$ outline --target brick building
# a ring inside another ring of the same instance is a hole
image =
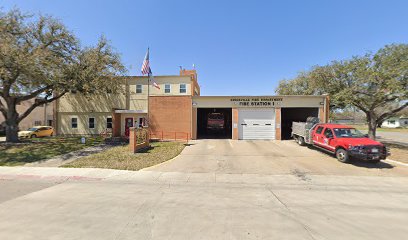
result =
[[[327,96],[200,96],[200,90],[196,70],[181,70],[180,75],[170,76],[155,76],[155,80],[161,88],[159,90],[150,85],[150,98],[147,97],[148,83],[148,77],[124,77],[123,93],[99,95],[91,98],[76,94],[69,94],[55,102],[55,110],[56,128],[57,134],[98,134],[110,128],[114,136],[127,136],[129,127],[141,127],[149,125],[151,132],[157,134],[186,134],[190,139],[206,138],[255,139],[288,139],[290,135],[290,128],[293,121],[303,121],[310,116],[319,117],[322,122],[327,122],[329,101]],[[217,114],[222,117],[223,127],[215,131],[209,129],[208,120],[210,114]]]
[[[37,107],[25,118],[19,123],[19,130],[25,130],[34,126],[53,126],[53,103],[48,103]],[[24,113],[27,109],[31,107],[36,100],[35,98],[29,100],[23,101],[19,104],[16,107],[17,112],[20,114]],[[0,132],[5,131],[5,120],[4,116],[0,112]],[[2,101],[5,105],[5,100],[0,97],[0,101]]]

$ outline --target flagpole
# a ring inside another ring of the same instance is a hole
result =
[[[150,73],[148,76],[147,83],[148,87],[147,98],[147,125],[149,129],[150,127],[150,115],[149,117],[150,113],[149,105],[150,89]]]

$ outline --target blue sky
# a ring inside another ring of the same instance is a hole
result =
[[[179,65],[189,70],[195,63],[203,95],[273,95],[279,80],[293,78],[300,71],[309,69],[313,65],[324,64],[337,59],[344,59],[370,51],[375,51],[386,44],[395,43],[407,43],[408,37],[408,1],[400,0],[377,1],[373,0],[341,0],[335,1],[323,0],[241,1],[205,0],[199,1],[159,0],[130,1],[118,0],[114,1],[92,0],[54,0],[18,1],[0,0],[3,12],[15,6],[25,11],[52,15],[62,20],[79,38],[83,45],[95,44],[100,35],[104,34],[120,54],[131,75],[140,75],[140,68],[147,46],[151,49],[151,64],[154,75],[174,75],[179,73]]]

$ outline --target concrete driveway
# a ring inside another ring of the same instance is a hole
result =
[[[249,174],[277,175],[292,174],[331,175],[366,176],[408,176],[408,168],[403,166],[393,165],[387,162],[382,162],[378,164],[374,164],[358,161],[348,164],[340,163],[331,155],[315,149],[299,146],[293,141],[246,141],[242,140],[238,141],[230,140],[197,140],[190,143],[181,154],[174,159],[156,166],[144,170],[147,171],[201,173]]]
[[[378,166],[342,164],[332,157],[320,152],[296,145],[292,142],[206,140],[194,142],[178,157],[161,165],[138,172],[101,169],[37,168],[33,167],[0,167],[0,232],[0,239],[99,239],[106,240],[141,239],[290,239],[405,239],[408,234],[408,167],[384,163]]]

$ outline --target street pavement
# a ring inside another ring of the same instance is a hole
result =
[[[271,141],[249,141],[205,140],[192,142],[179,157],[162,164],[138,172],[101,169],[88,169],[17,167],[0,167],[0,239],[405,239],[408,234],[408,204],[408,167],[386,162],[377,166],[339,163],[333,157],[315,150],[297,146],[290,141],[279,142]]]
[[[408,133],[406,132],[391,132],[381,131],[377,131],[378,139],[378,140],[382,141],[384,140],[389,142],[403,145],[408,146]]]
[[[399,145],[408,146],[408,133],[406,132],[400,132],[382,131],[378,131],[378,129],[377,128],[376,136],[376,140],[383,142],[385,142],[397,144]],[[362,133],[366,134],[369,132],[366,130],[361,130]]]

